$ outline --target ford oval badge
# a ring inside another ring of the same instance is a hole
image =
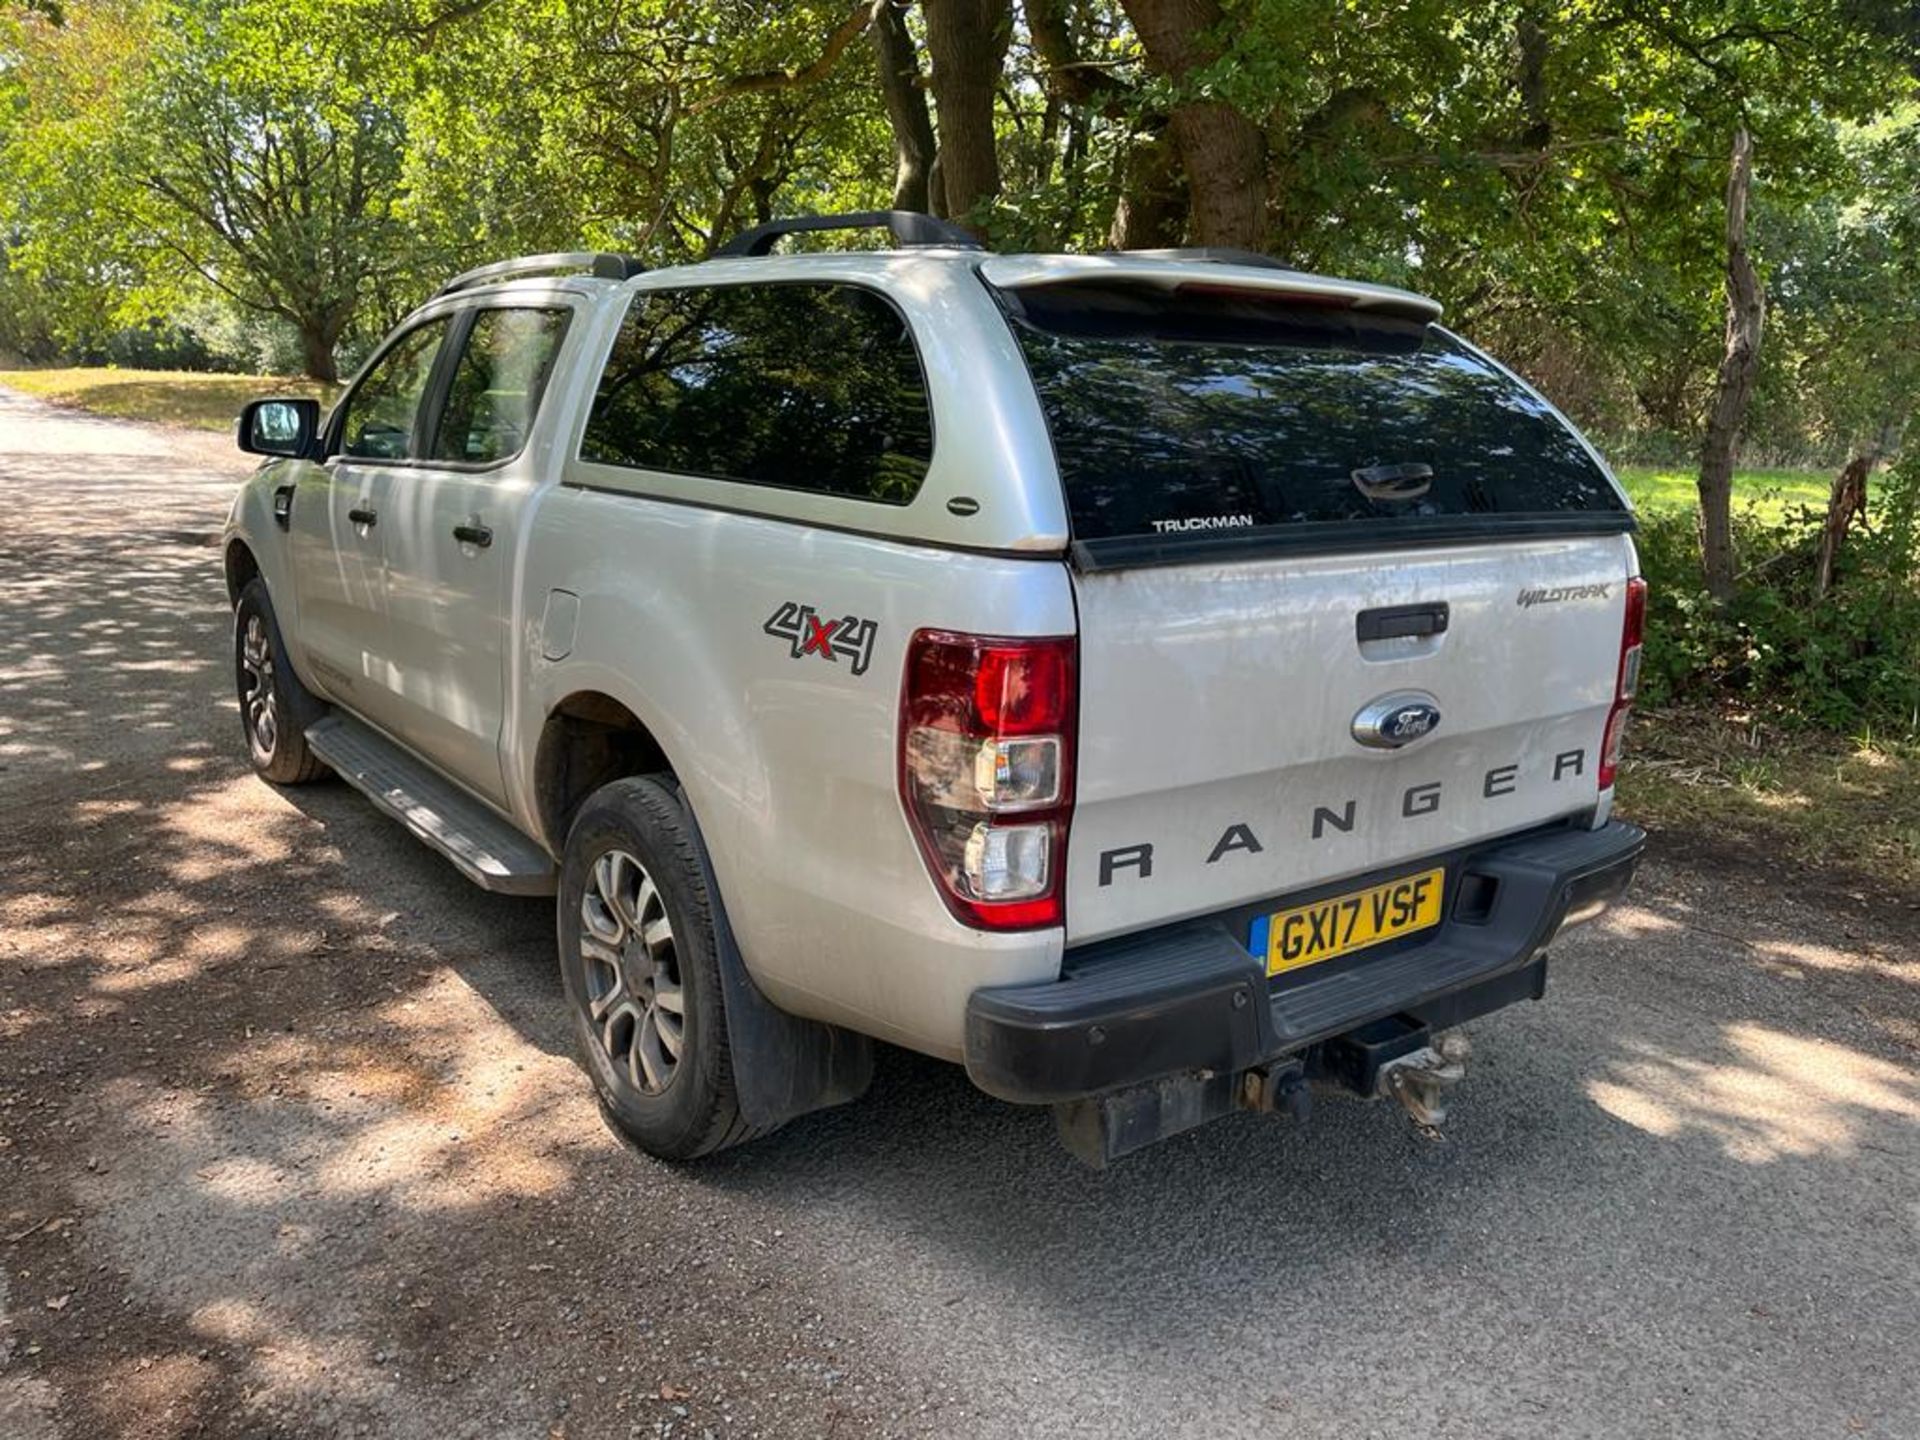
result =
[[[1351,729],[1357,742],[1370,748],[1390,749],[1399,748],[1430,734],[1440,725],[1441,713],[1435,698],[1423,692],[1402,692],[1382,697],[1368,704],[1354,718]]]

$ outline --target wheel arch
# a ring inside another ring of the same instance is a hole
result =
[[[224,575],[230,606],[237,604],[241,591],[254,579],[261,575],[261,567],[251,548],[243,538],[235,537],[228,541],[223,556]]]
[[[664,747],[629,705],[602,690],[582,689],[570,692],[548,709],[533,754],[533,799],[542,837],[553,854],[560,854],[573,820],[588,797],[603,785],[625,777],[675,771]]]
[[[856,1100],[869,1088],[873,1069],[873,1046],[868,1036],[779,1009],[759,989],[740,951],[705,837],[665,751],[629,706],[602,691],[576,689],[549,710],[535,753],[536,794],[540,821],[556,854],[563,848],[575,817],[590,796],[614,780],[666,772],[673,780],[668,793],[683,808],[694,860],[707,888],[735,1093],[742,1121],[756,1129],[772,1129],[802,1114]]]

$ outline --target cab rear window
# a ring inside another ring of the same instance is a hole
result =
[[[1001,292],[1050,429],[1076,541],[1177,540],[1235,533],[1309,544],[1325,539],[1368,545],[1498,530],[1625,529],[1632,521],[1615,488],[1575,433],[1539,398],[1460,340],[1417,319],[1212,284],[1163,288],[1081,282]]]

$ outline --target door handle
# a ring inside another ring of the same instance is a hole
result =
[[[490,528],[479,524],[461,524],[455,526],[452,533],[457,540],[484,549],[492,544],[493,533]]]
[[[377,511],[365,508],[355,508],[348,511],[348,517],[354,524],[371,527],[377,522]]]

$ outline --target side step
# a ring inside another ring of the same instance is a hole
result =
[[[310,725],[305,734],[311,749],[343,778],[426,843],[442,853],[470,880],[485,890],[518,895],[551,895],[558,888],[554,863],[537,844],[464,791],[364,723],[335,711]]]

